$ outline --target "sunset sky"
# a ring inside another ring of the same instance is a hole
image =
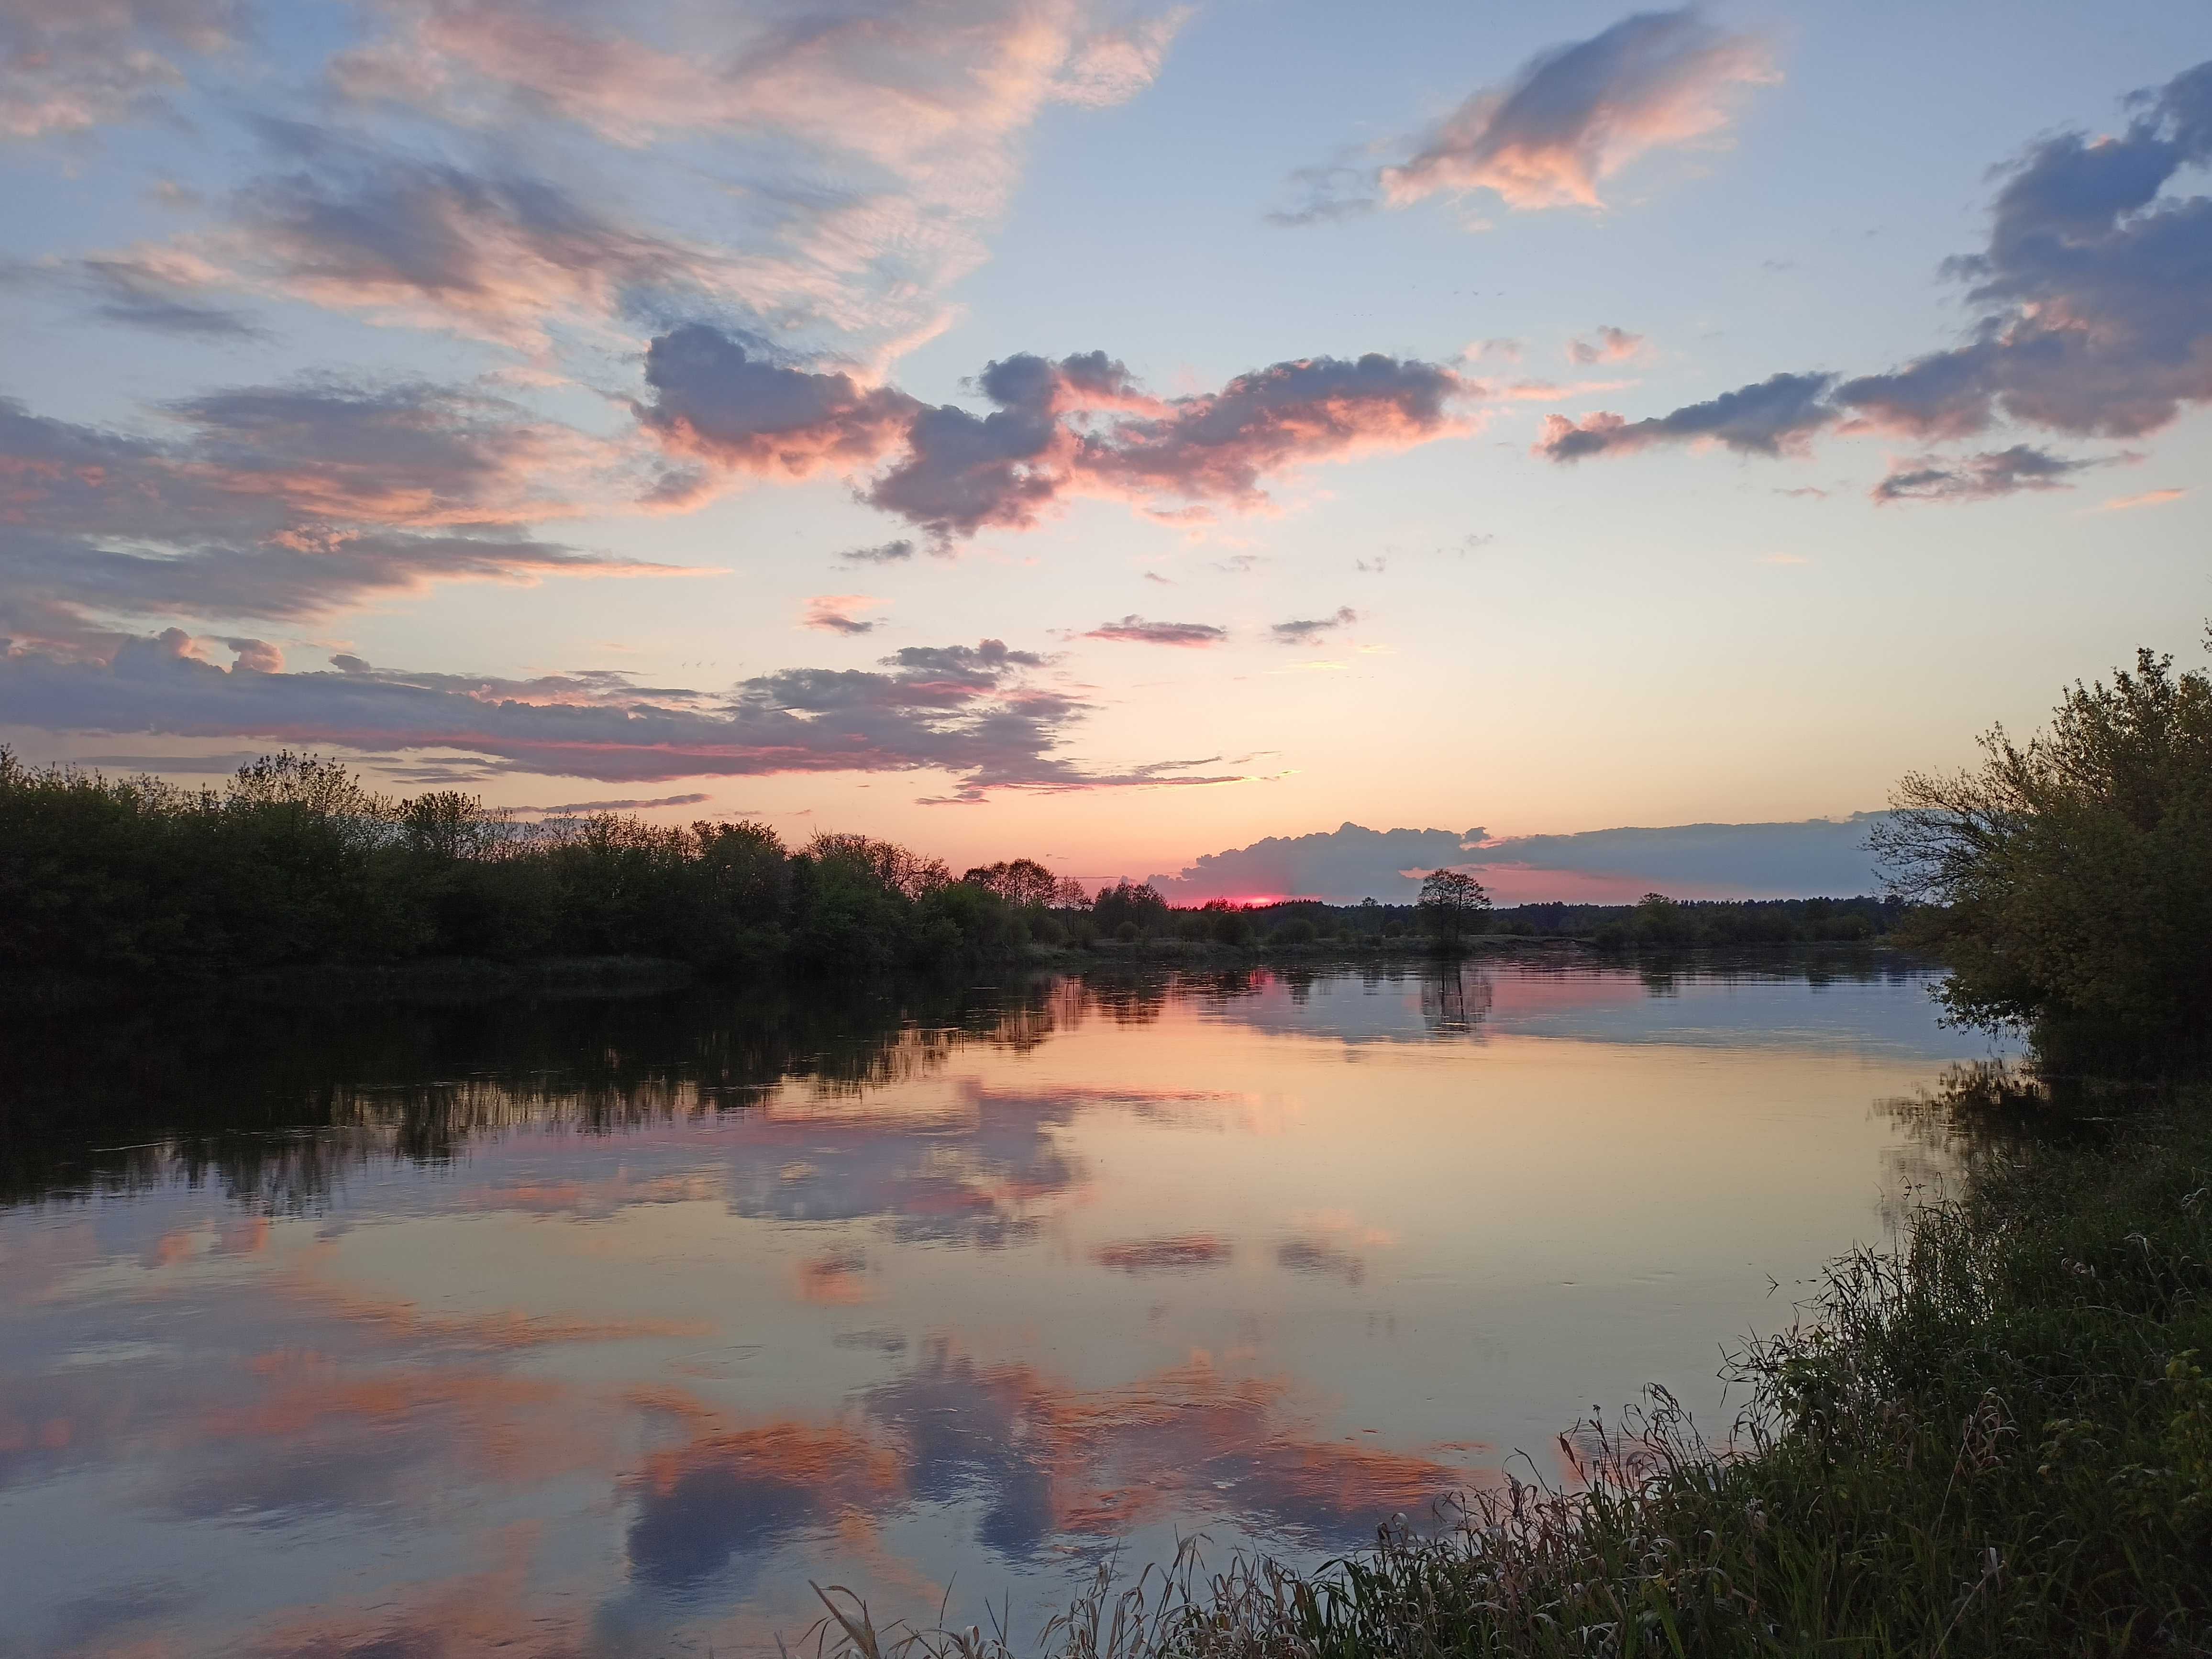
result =
[[[1,9],[0,739],[24,756],[203,779],[279,744],[353,758],[396,793],[456,786],[519,808],[605,803],[888,836],[963,865],[1024,854],[1087,878],[1176,870],[1203,854],[1344,823],[1553,836],[1616,826],[1833,818],[1879,807],[1900,771],[1963,763],[1989,723],[2033,728],[2064,684],[2154,644],[2198,662],[2212,512],[2212,14],[2203,3],[1745,5],[1630,14],[1615,5],[1087,4],[1085,0],[9,0]]]

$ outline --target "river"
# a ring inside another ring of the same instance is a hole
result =
[[[843,998],[788,989],[416,1006],[234,1010],[46,1024],[21,1042],[0,1152],[0,1653],[198,1656],[707,1655],[771,1652],[819,1614],[809,1583],[848,1586],[884,1621],[1007,1621],[1025,1637],[1115,1549],[1127,1565],[1164,1557],[1185,1534],[1310,1564],[1511,1470],[1562,1482],[1561,1431],[1665,1383],[1717,1434],[1735,1408],[1718,1378],[1728,1349],[1788,1321],[1829,1258],[1868,1241],[1946,1166],[1942,1146],[1898,1108],[1989,1044],[1937,1025],[1923,970],[1878,952],[1639,968],[1534,951],[1470,963],[904,987]]]

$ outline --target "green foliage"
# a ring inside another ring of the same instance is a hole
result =
[[[1788,944],[1868,942],[1892,933],[1905,915],[1903,900],[1863,897],[1758,901],[1681,901],[1651,892],[1632,907],[1528,905],[1504,915],[1504,932],[1528,936],[1584,932],[1602,949],[1670,950]]]
[[[1982,766],[1953,776],[1910,775],[1897,788],[1892,817],[1873,838],[1899,894],[1935,906],[1919,931],[1953,970],[1941,994],[1951,1014],[1966,1024],[2031,1027],[2045,1054],[2110,1066],[2123,1056],[2164,1057],[2203,1045],[2212,1015],[2212,680],[2201,672],[2175,673],[2170,659],[2141,651],[2134,672],[2066,692],[2048,729],[2018,745],[1999,727],[1984,736]]]
[[[1164,897],[1148,884],[1133,884],[1125,879],[1110,888],[1102,888],[1091,903],[1091,915],[1101,933],[1118,935],[1122,926],[1133,926],[1139,936],[1165,928],[1169,921],[1169,908]]]
[[[0,971],[21,975],[207,975],[335,962],[388,962],[424,957],[650,957],[720,971],[776,959],[842,973],[951,961],[1018,948],[1030,933],[1022,910],[988,884],[953,884],[942,864],[862,836],[824,836],[792,854],[768,826],[740,821],[664,825],[603,814],[526,825],[454,791],[393,801],[368,791],[340,763],[284,752],[244,767],[223,790],[183,791],[148,778],[113,780],[64,768],[29,769],[0,749]]]

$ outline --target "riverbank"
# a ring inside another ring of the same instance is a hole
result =
[[[1751,1346],[1738,1363],[1752,1402],[1727,1445],[1716,1452],[1663,1394],[1632,1421],[1591,1426],[1562,1442],[1589,1483],[1572,1494],[1517,1486],[1485,1497],[1440,1536],[1401,1528],[1370,1551],[1305,1578],[1249,1562],[1210,1577],[1195,1553],[1127,1593],[1107,1584],[1037,1646],[1048,1653],[1093,1653],[1094,1621],[1121,1625],[1121,1655],[1934,1655],[2201,1653],[2212,1647],[2212,1088],[2169,1090],[2147,1108],[2097,1094],[2054,1104],[1978,1073],[1925,1105],[1924,1132],[1955,1141],[1966,1170],[1957,1193],[1913,1211],[1894,1247],[1842,1261],[1794,1328]],[[820,1632],[830,1651],[886,1651],[905,1632],[878,1635],[854,1608]],[[905,1638],[919,1651],[951,1653],[957,1644],[940,1635]]]

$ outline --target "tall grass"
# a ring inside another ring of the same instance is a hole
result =
[[[1753,1402],[1723,1445],[1708,1445],[1672,1397],[1655,1390],[1641,1413],[1565,1437],[1583,1483],[1564,1492],[1516,1483],[1473,1498],[1440,1536],[1387,1527],[1372,1549],[1305,1576],[1248,1557],[1209,1573],[1197,1548],[1127,1584],[1109,1576],[1032,1643],[1018,1646],[1006,1631],[877,1630],[868,1608],[835,1591],[809,1641],[821,1653],[1006,1659],[1018,1652],[1120,1659],[1181,1654],[1224,1659],[1352,1659],[1354,1656],[1894,1656],[2180,1654],[2212,1649],[2212,1135],[2202,1091],[2124,1126],[2103,1152],[2014,1152],[1983,1160],[1959,1194],[1913,1212],[1896,1247],[1841,1260],[1795,1327],[1750,1347],[1736,1362]]]

